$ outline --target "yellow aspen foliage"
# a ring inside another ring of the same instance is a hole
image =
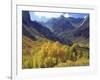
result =
[[[59,43],[58,41],[54,42],[49,40],[48,41],[46,40],[43,42],[42,40],[41,44],[37,43],[36,44],[38,45],[33,45],[37,47],[31,48],[29,51],[29,47],[27,52],[27,49],[23,49],[24,54],[23,59],[23,68],[41,68],[56,67],[62,67],[73,66],[84,65],[88,65],[89,63],[88,55],[88,51],[85,51],[87,50],[82,48],[82,50],[79,45],[76,43],[75,43],[71,46],[70,46],[63,44]]]

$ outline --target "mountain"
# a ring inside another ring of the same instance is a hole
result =
[[[72,41],[68,40],[69,39],[65,40],[64,38],[60,37],[59,38],[56,34],[55,36],[55,32],[54,34],[50,29],[45,26],[40,24],[39,22],[35,21],[31,21],[30,16],[28,11],[23,11],[22,14],[23,15],[22,18],[22,29],[23,27],[22,31],[23,35],[28,37],[32,39],[32,40],[36,40],[40,38],[44,38],[54,41],[58,41],[63,44],[72,45]]]
[[[55,31],[55,34],[58,34],[59,32],[68,31],[74,29],[74,25],[73,27],[72,25],[67,18],[65,18],[62,14],[60,17],[56,18],[52,18],[46,22],[46,26],[50,28],[54,33]]]
[[[67,18],[62,15],[60,17],[56,18],[52,18],[48,20],[48,21],[44,23],[45,22],[39,22],[43,25],[44,25],[49,28],[49,29],[54,31],[55,28],[62,29],[66,31],[67,29],[67,31],[70,30],[80,27],[83,23],[85,19],[84,18],[80,18],[68,17]]]
[[[83,18],[79,18],[69,17],[67,18],[72,25],[73,26],[76,28],[80,27],[83,23],[85,19]]]
[[[78,36],[80,33],[80,29],[83,25],[84,27],[86,23],[88,26],[89,22],[85,22],[87,21],[83,18],[79,18],[69,17],[67,18],[62,15],[61,16],[57,18],[53,18],[49,19],[46,23],[41,22],[43,23],[40,24],[44,25],[52,31],[56,36],[61,37],[64,39],[64,38],[69,39],[70,39],[74,36]],[[88,34],[88,30],[87,33],[85,34]],[[81,34],[84,33],[83,31]]]
[[[54,41],[58,41],[63,44],[71,45],[74,43],[72,42],[78,41],[78,42],[82,40],[82,41],[89,40],[89,16],[88,16],[85,18],[79,18],[69,17],[67,18],[62,15],[60,17],[56,18],[52,18],[47,21],[47,22],[31,21],[30,16],[28,11],[23,11],[22,14],[22,26],[23,30],[22,28],[23,32],[22,30],[24,36],[26,36],[32,39],[32,40],[36,40],[40,38],[44,38]]]
[[[30,28],[30,21],[31,23],[29,12],[27,11],[23,11],[22,14],[22,35],[24,35],[34,40],[36,40],[35,35],[33,34],[29,34],[31,33]]]
[[[45,37],[49,39],[56,40],[56,36],[55,38],[54,34],[52,34],[50,30],[47,28],[43,26],[36,21],[31,21],[30,19],[29,12],[27,11],[23,11],[23,12],[22,16],[23,14],[22,19],[23,24],[22,25],[23,29],[22,33],[23,31],[23,35],[25,35],[33,39],[34,39],[38,36],[39,37]]]
[[[75,30],[73,33],[75,37],[80,37],[81,36],[85,38],[89,38],[89,16],[87,16],[82,26]]]
[[[85,18],[79,18],[69,17],[67,18],[62,15],[61,16],[57,18],[53,18],[47,21],[46,25],[49,26],[53,33],[57,36],[64,39],[64,40],[68,40],[68,39],[72,41],[74,41],[76,38],[78,40],[80,38],[84,39],[82,38],[88,39],[89,37],[89,16],[88,16]]]

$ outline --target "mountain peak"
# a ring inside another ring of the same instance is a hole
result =
[[[59,16],[62,18],[65,18],[64,15]]]
[[[62,20],[66,20],[66,17],[63,15],[62,15],[57,19]]]

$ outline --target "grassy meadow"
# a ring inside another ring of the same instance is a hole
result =
[[[72,46],[67,45],[59,43],[58,41],[52,41],[48,39],[44,38],[40,38],[36,40],[32,40],[26,36],[23,35],[22,40],[22,68],[24,69],[39,68],[45,68],[60,67],[65,67],[80,66],[88,66],[89,64],[89,46],[87,46],[85,45],[89,43],[84,44],[86,43],[83,42],[79,43],[74,42]]]

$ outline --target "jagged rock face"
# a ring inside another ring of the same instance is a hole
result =
[[[56,34],[58,34],[59,32],[59,34],[65,31],[68,31],[74,29],[76,27],[72,26],[72,24],[68,21],[70,20],[66,18],[62,15],[59,17],[54,19],[54,18],[51,19],[46,22],[46,25],[48,25],[52,28],[50,29]],[[51,24],[52,25],[50,25],[50,24]]]
[[[24,24],[29,26],[29,25],[31,21],[29,11],[22,11],[22,21]]]
[[[60,41],[62,42],[66,42],[70,43],[70,41],[78,40],[82,38],[83,39],[89,39],[89,16],[88,16],[85,18],[78,18],[70,17],[66,18],[63,16],[61,16],[57,18],[53,18],[47,21],[46,25],[50,26],[50,28],[54,34],[58,37],[59,37]]]
[[[30,23],[31,23],[29,11],[22,11],[22,34],[32,39],[32,40],[36,40],[35,36],[33,35],[35,34],[31,34],[30,29]]]
[[[82,26],[80,27],[74,32],[74,36],[76,37],[80,37],[81,36],[85,38],[89,38],[89,16],[88,16]]]
[[[74,29],[74,28],[70,22],[64,17],[61,16],[59,20],[55,23],[53,29],[55,33],[55,34],[59,34],[66,31],[66,32]],[[56,26],[58,27],[55,27]]]
[[[52,40],[56,40],[56,35],[55,37],[53,33],[51,33],[51,31],[49,29],[43,26],[36,21],[32,21],[30,20],[30,16],[28,11],[23,11],[22,14],[23,28],[23,35],[25,35],[33,39],[36,37],[34,36],[38,36],[40,35],[36,35],[33,30],[37,31],[37,33],[41,34],[45,37]]]

